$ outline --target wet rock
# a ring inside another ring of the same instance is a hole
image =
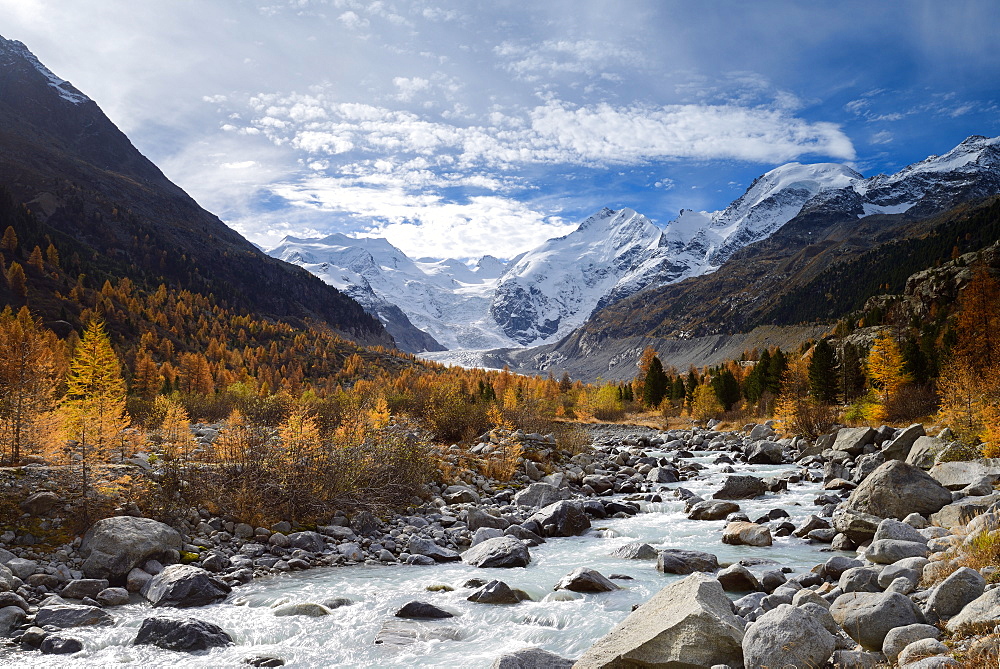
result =
[[[768,441],[760,441],[752,444],[747,451],[747,461],[751,464],[782,464],[784,460],[781,444]]]
[[[531,562],[529,550],[520,540],[507,536],[490,539],[470,548],[460,558],[467,564],[482,568],[502,568],[525,567]]]
[[[153,645],[168,650],[183,652],[203,651],[215,647],[229,646],[234,642],[231,636],[220,627],[212,623],[193,618],[180,619],[160,617],[144,618],[133,644],[138,645]]]
[[[767,488],[765,482],[761,478],[750,475],[727,476],[721,489],[711,496],[715,499],[724,499],[728,500],[741,499],[748,499],[760,496],[767,492]]]
[[[326,548],[326,543],[322,535],[317,532],[311,531],[297,532],[287,535],[288,546],[292,548],[296,548],[315,553],[322,553]]]
[[[705,552],[680,549],[667,549],[659,552],[657,563],[657,569],[662,572],[683,575],[693,574],[695,572],[713,572],[719,570],[719,564],[716,556]]]
[[[558,590],[567,590],[577,592],[593,593],[620,590],[621,588],[595,570],[584,567],[579,567],[561,579],[553,589]]]
[[[726,568],[717,574],[717,578],[726,592],[753,592],[761,590],[761,586],[756,576],[745,567],[737,563]]]
[[[718,664],[742,665],[743,622],[732,613],[732,606],[718,581],[707,575],[693,574],[665,587],[587,650],[574,666],[583,669],[618,666],[710,666]]]
[[[881,593],[853,592],[841,595],[831,604],[830,613],[847,634],[865,648],[869,650],[880,651],[885,638],[889,631],[898,627],[925,622],[923,615],[910,599],[898,593]]]
[[[9,605],[0,608],[0,634],[8,634],[14,629],[20,626],[26,618],[26,611],[19,606],[15,605]]]
[[[113,624],[114,620],[112,616],[101,608],[93,606],[64,604],[40,607],[35,616],[35,625],[42,627],[50,626],[60,628],[67,628],[85,626],[100,626]]]
[[[84,535],[79,552],[86,559],[81,570],[89,578],[105,578],[115,582],[122,581],[131,570],[151,558],[158,557],[171,550],[180,550],[182,546],[181,536],[176,530],[155,520],[130,516],[118,516],[97,521]]]
[[[389,647],[404,647],[422,641],[453,641],[462,639],[463,635],[461,629],[454,627],[436,626],[414,620],[389,620],[384,622],[374,641],[375,645],[383,645]]]
[[[611,556],[626,559],[638,559],[642,560],[651,559],[656,559],[660,553],[657,550],[648,544],[640,542],[633,542],[620,547],[612,552]]]
[[[285,661],[280,658],[269,656],[250,656],[243,659],[242,664],[257,667],[279,667],[285,665]]]
[[[733,502],[713,500],[706,500],[696,503],[690,510],[688,514],[688,518],[694,520],[704,520],[708,521],[725,519],[730,514],[739,511],[739,505]]]
[[[312,602],[297,602],[291,603],[283,604],[273,608],[272,612],[274,616],[282,617],[289,616],[320,617],[328,615],[332,612],[330,608],[321,604]]]
[[[42,654],[67,655],[79,652],[83,649],[83,645],[80,640],[70,637],[66,637],[56,634],[50,634],[40,644],[39,649]]]
[[[497,580],[493,580],[471,594],[466,600],[477,603],[490,604],[516,604],[522,601],[522,597],[514,590],[509,587],[505,582]]]
[[[772,545],[772,538],[769,529],[765,526],[747,522],[732,522],[727,524],[723,531],[722,542],[726,544],[735,545],[764,546],[768,546]]]
[[[121,606],[129,603],[130,599],[129,593],[125,588],[111,587],[101,591],[95,596],[95,600],[102,606],[106,607]]]
[[[82,599],[85,597],[95,598],[99,592],[109,587],[109,581],[106,579],[78,579],[67,582],[60,594],[62,597],[72,599]]]
[[[399,618],[436,619],[450,618],[455,616],[454,615],[440,608],[425,602],[415,601],[411,601],[398,610],[394,615]]]
[[[742,644],[745,665],[749,668],[768,667],[822,667],[835,650],[835,637],[808,611],[787,604],[783,604],[765,613],[747,628]]]
[[[407,545],[407,549],[410,554],[428,557],[436,562],[456,562],[462,559],[461,555],[455,551],[439,546],[432,540],[416,536],[412,536],[409,540]]]
[[[224,600],[231,590],[230,586],[205,570],[191,565],[172,564],[168,566],[160,573],[150,579],[143,589],[141,593],[154,607],[170,606],[180,608],[201,606]]]
[[[532,515],[528,520],[536,522],[541,530],[540,534],[545,537],[563,536],[561,537],[575,536],[586,532],[591,526],[590,520],[579,504],[568,501],[561,501],[549,505]]]
[[[489,669],[569,669],[575,665],[573,661],[539,648],[527,648],[504,654],[495,660]]]

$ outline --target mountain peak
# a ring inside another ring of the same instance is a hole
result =
[[[16,59],[22,59],[26,62],[46,79],[48,85],[55,90],[60,98],[76,105],[91,101],[88,97],[78,90],[69,82],[59,77],[41,63],[35,55],[22,42],[15,40],[9,40],[0,35],[0,65],[9,65]]]

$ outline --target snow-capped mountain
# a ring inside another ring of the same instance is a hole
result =
[[[287,239],[269,254],[305,267],[361,302],[371,313],[376,314],[407,350],[422,351],[530,346],[555,341],[583,323],[596,310],[649,287],[663,286],[715,271],[738,250],[768,237],[799,215],[816,211],[843,220],[878,214],[929,215],[962,202],[1000,192],[1000,138],[973,136],[942,156],[932,156],[893,174],[866,178],[848,166],[830,163],[782,165],[757,178],[743,195],[720,212],[683,211],[662,229],[636,211],[603,209],[582,222],[576,231],[519,255],[507,264],[486,256],[474,269],[457,260],[412,260],[383,239],[356,239],[337,234],[323,239]],[[402,321],[392,308],[397,307],[414,326],[431,336],[425,340]]]
[[[473,268],[458,260],[412,260],[386,240],[379,238],[351,238],[339,233],[322,238],[304,239],[288,236],[268,254],[303,267],[356,300],[370,313],[377,316],[404,350],[420,352],[459,348],[479,349],[510,346],[513,342],[497,332],[494,324],[485,321],[489,303],[504,265],[502,261],[487,255]]]

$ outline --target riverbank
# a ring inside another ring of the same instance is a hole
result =
[[[124,605],[129,620],[152,613],[136,593],[145,587],[147,598],[154,589],[142,582],[157,583],[181,569],[164,563],[191,561],[206,572],[194,572],[192,566],[180,582],[191,584],[197,574],[203,581],[193,592],[212,601],[239,598],[242,584],[268,576],[333,564],[356,565],[358,569],[379,570],[391,565],[411,564],[412,578],[427,578],[421,564],[463,564],[461,552],[474,543],[479,551],[501,556],[522,546],[538,554],[540,542],[572,542],[578,539],[560,539],[561,534],[578,537],[602,523],[627,523],[676,495],[687,496],[684,488],[697,489],[704,501],[691,495],[685,503],[690,515],[711,519],[689,523],[707,530],[698,540],[702,551],[721,553],[720,534],[725,528],[732,542],[763,541],[765,536],[779,544],[787,534],[799,534],[818,548],[850,548],[851,535],[864,543],[864,538],[854,526],[838,528],[837,506],[846,504],[855,474],[862,481],[879,467],[871,468],[889,445],[900,451],[899,435],[886,430],[871,437],[872,443],[843,445],[777,440],[768,426],[754,426],[739,433],[720,433],[702,429],[661,433],[613,426],[591,427],[595,447],[588,453],[566,457],[560,469],[546,476],[527,470],[519,482],[524,488],[501,490],[496,482],[472,480],[469,485],[433,490],[428,502],[386,522],[365,515],[339,516],[330,524],[293,533],[291,527],[251,528],[208,517],[183,519],[192,530],[176,537],[165,532],[160,540],[169,545],[152,559],[142,555],[123,573],[126,564],[104,565],[93,555],[103,553],[93,535],[59,563],[37,563],[21,584],[9,583],[25,602],[24,616],[10,627],[18,647],[54,649],[57,640],[81,637],[83,649],[65,659],[93,657],[90,642],[110,635],[93,632],[98,628],[72,627],[46,630],[38,626],[38,612],[65,606],[47,597],[58,591],[72,607],[91,606],[111,615],[110,622],[89,609],[83,611],[134,638],[136,629],[116,623],[116,610],[105,590],[124,577],[132,586],[131,604]],[[831,586],[817,597],[838,596],[835,569],[828,574],[818,567],[815,578],[803,570],[786,583],[779,566],[748,565],[749,578],[733,566],[713,582],[730,582],[729,587],[760,587],[762,596],[752,596],[731,615],[739,614],[743,626],[779,607],[788,590],[805,583],[804,589],[817,592],[823,583]],[[800,514],[796,524],[777,512],[780,501],[811,482],[815,493],[797,503],[804,506],[819,497],[822,504],[811,504],[814,514]],[[385,631],[392,643],[428,643],[418,630],[435,627],[424,621],[399,621]],[[662,569],[684,572],[686,559],[664,560],[664,554],[677,558],[663,542],[649,541],[628,547],[631,552],[655,555]],[[293,615],[344,616],[343,602],[291,600]],[[762,487],[751,487],[737,475],[748,467],[773,467]],[[485,579],[511,580],[514,588],[521,568],[484,569]],[[728,482],[715,491],[699,484],[709,469]],[[738,511],[724,505],[741,505],[741,501],[711,499],[727,488],[747,497]],[[542,601],[561,575],[548,576],[554,582],[526,595]],[[121,527],[110,533],[117,550],[124,547]],[[440,593],[465,584],[441,582]],[[843,651],[855,643],[841,632]],[[610,600],[617,595],[571,595]],[[90,596],[78,604],[66,594]],[[822,494],[817,489],[824,480],[831,490]],[[163,600],[175,606],[184,602],[166,596]],[[132,641],[110,634],[125,646]],[[619,556],[624,569],[634,564]],[[177,591],[176,583],[159,590]],[[240,638],[242,629],[226,633]],[[647,599],[659,589],[652,584]],[[652,561],[642,567],[655,572]],[[25,572],[29,565],[14,563]],[[583,655],[588,643],[578,649]]]

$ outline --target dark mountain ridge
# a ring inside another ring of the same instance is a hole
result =
[[[213,296],[229,308],[294,323],[317,322],[360,343],[393,346],[393,341],[380,324],[351,299],[300,268],[269,257],[199,205],[143,156],[92,100],[42,66],[23,44],[0,37],[0,179],[15,201],[24,203],[47,228],[74,241],[80,255],[111,276],[127,276],[139,285],[153,290],[161,282],[171,287]]]

